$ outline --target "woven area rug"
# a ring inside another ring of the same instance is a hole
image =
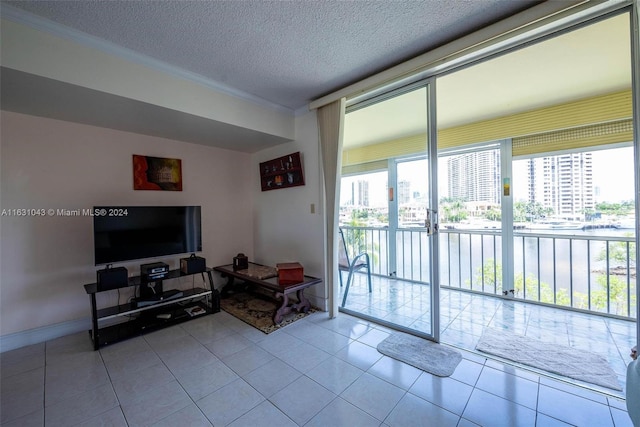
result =
[[[620,391],[622,390],[615,373],[611,368],[605,358],[596,354],[553,343],[549,343],[509,332],[486,328],[476,347],[477,350],[525,365],[570,378]]]
[[[277,308],[277,301],[264,295],[245,292],[241,292],[233,294],[226,298],[220,299],[221,309],[237,318],[267,334],[277,330],[309,315],[318,310],[312,307],[307,313],[300,313],[294,312],[284,317],[284,320],[278,325],[274,325],[273,320],[273,316]]]
[[[461,354],[457,351],[426,339],[403,333],[397,332],[392,334],[376,346],[378,351],[383,354],[406,363],[422,370],[441,377],[450,376],[455,370],[462,358]]]

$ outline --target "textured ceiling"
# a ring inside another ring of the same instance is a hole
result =
[[[172,65],[200,75],[224,87],[294,110],[304,107],[309,101],[481,28],[540,2],[525,0],[332,1],[308,1],[44,1],[2,1],[8,4]]]

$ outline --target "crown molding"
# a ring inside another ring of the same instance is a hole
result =
[[[27,26],[33,29],[53,35],[128,61],[162,72],[168,75],[195,83],[215,91],[251,102],[257,105],[293,115],[295,111],[291,109],[218,82],[198,74],[139,53],[132,50],[72,28],[9,5],[0,2],[0,17],[9,21]]]

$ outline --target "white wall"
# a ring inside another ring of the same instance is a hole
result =
[[[203,254],[209,266],[230,263],[235,253],[244,252],[253,258],[253,196],[256,186],[256,176],[247,171],[255,167],[251,155],[187,143],[2,111],[0,117],[1,132],[0,137],[0,210],[25,208],[44,209],[80,209],[100,205],[202,205]],[[81,285],[95,281],[91,217],[17,217],[4,215],[0,219],[0,337],[16,333],[90,317],[89,298]],[[183,192],[133,191],[132,154],[183,159]],[[98,302],[110,305],[117,302],[117,292],[110,292]],[[179,256],[164,259],[174,268],[178,268]],[[132,272],[138,272],[140,261],[124,265]],[[190,281],[170,287],[192,286]],[[120,299],[121,304],[128,297],[122,292]],[[315,164],[315,155],[307,163]],[[220,288],[221,282],[218,278],[215,285]]]
[[[318,134],[315,111],[296,118],[296,138],[293,142],[284,144],[255,154],[252,166],[255,210],[254,219],[254,244],[255,262],[271,265],[283,262],[300,262],[303,266],[306,274],[323,278],[323,283],[305,292],[314,305],[326,311],[327,294],[324,279],[324,245],[323,240],[324,218],[322,208],[321,177],[319,163]],[[303,186],[261,192],[258,170],[259,163],[299,151],[301,153],[305,182]],[[314,204],[315,213],[311,213],[311,204]]]

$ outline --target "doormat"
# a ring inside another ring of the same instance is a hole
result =
[[[317,311],[313,306],[306,313],[293,312],[285,316],[282,322],[278,325],[274,325],[273,321],[273,317],[280,304],[275,300],[263,295],[246,292],[238,292],[220,300],[221,309],[237,318],[267,334],[275,331],[307,316]],[[296,301],[296,298],[290,298],[290,301]]]
[[[486,328],[476,347],[479,351],[498,356],[505,359],[569,378],[609,388],[618,391],[622,391],[616,375],[604,357],[587,351],[538,340],[509,332]]]
[[[397,332],[392,334],[376,346],[378,351],[383,354],[406,363],[422,370],[441,377],[446,377],[452,375],[463,356],[457,351],[426,339],[403,333]]]

